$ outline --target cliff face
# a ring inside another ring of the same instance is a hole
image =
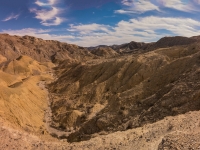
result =
[[[100,137],[99,142],[102,142],[101,135],[111,134],[106,137],[108,141],[116,136],[123,137],[131,144],[132,143],[128,137],[135,138],[138,136],[132,137],[133,132],[143,132],[143,127],[150,132],[151,129],[156,130],[157,147],[161,149],[166,146],[170,147],[169,140],[175,148],[179,144],[174,142],[177,135],[167,136],[168,132],[176,131],[180,125],[186,129],[184,119],[182,120],[177,115],[183,114],[193,111],[199,111],[200,107],[200,45],[198,41],[198,37],[189,38],[181,37],[168,37],[163,38],[157,42],[148,44],[133,42],[119,46],[122,51],[118,51],[116,47],[103,46],[90,50],[78,46],[56,41],[48,41],[28,36],[21,37],[5,35],[0,35],[0,112],[0,117],[9,122],[18,129],[41,136],[45,140],[49,139],[51,135],[58,138],[66,139],[70,142],[74,142],[88,140],[94,137]],[[146,140],[151,141],[154,137],[141,133],[136,134],[139,136],[145,135],[148,139],[142,137],[135,141],[135,143],[140,142],[140,146],[144,145]],[[176,116],[176,120],[181,120],[180,123],[169,124],[174,119],[172,117],[170,122],[164,119],[169,116]],[[163,139],[163,143],[158,140],[166,134],[166,139]],[[162,123],[166,126],[162,129],[160,128]],[[149,127],[152,122],[156,127]],[[186,115],[189,120],[192,115]],[[195,118],[193,118],[192,122],[196,122]],[[188,134],[191,138],[194,134]],[[195,117],[199,112],[195,113]],[[143,143],[139,140],[142,139]]]

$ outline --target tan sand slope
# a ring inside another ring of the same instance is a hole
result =
[[[0,105],[1,109],[0,112],[0,116],[6,120],[7,120],[18,127],[22,128],[27,131],[32,132],[38,133],[40,132],[44,132],[44,112],[47,107],[47,92],[37,85],[40,81],[44,81],[48,82],[52,80],[51,75],[48,75],[49,67],[53,65],[51,63],[43,64],[39,63],[36,61],[26,56],[22,56],[18,59],[10,62],[4,66],[0,73],[0,81],[1,85],[0,90]]]

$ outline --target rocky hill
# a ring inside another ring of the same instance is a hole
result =
[[[76,45],[58,42],[59,41],[46,40],[42,40],[42,39],[29,36],[25,36],[21,37],[17,36],[12,36],[5,34],[0,34],[0,54],[10,60],[16,59],[17,58],[22,55],[26,55],[40,62],[51,61],[55,62],[63,60],[68,60],[72,61],[73,60],[84,61],[85,59],[92,58],[93,56],[88,50],[82,47],[80,47]]]
[[[111,48],[109,47],[97,47],[99,48],[95,48],[89,52],[93,53],[92,54],[102,57],[106,57],[106,58],[110,57],[114,57],[120,55],[118,53]]]
[[[48,41],[28,36],[21,37],[4,34],[0,36],[0,111],[0,149],[11,149],[14,147],[20,149],[32,149],[36,148],[45,149],[107,149],[131,149],[134,147],[137,149],[181,149],[198,148],[200,129],[199,131],[200,89],[200,45],[198,37],[187,38],[183,37],[165,37],[154,43],[144,43],[130,42],[130,43],[112,47],[106,46],[89,49],[56,41]],[[17,144],[23,142],[24,145]]]
[[[157,41],[157,42],[151,47],[155,49],[156,48],[164,48],[168,47],[177,46],[186,45],[194,43],[198,41],[198,39],[193,37],[189,38],[185,37],[177,36],[175,37],[164,37]]]
[[[126,130],[134,128],[160,120],[167,116],[172,116],[200,109],[198,100],[199,96],[199,90],[200,86],[199,79],[199,63],[200,53],[198,43],[190,46],[159,49],[142,54],[126,56],[118,58],[112,58],[105,60],[100,59],[88,61],[84,63],[76,63],[68,65],[61,65],[56,68],[56,73],[59,77],[56,81],[49,85],[49,91],[53,94],[53,98],[52,109],[54,122],[52,126],[66,130],[72,127],[76,131],[68,137],[69,141],[77,141],[89,139],[96,133],[101,134],[101,132],[107,133]]]
[[[199,42],[200,40],[199,36],[195,36],[190,38],[178,36],[174,36],[176,37],[164,37],[159,40],[156,42],[149,43],[139,42],[132,41],[129,43],[127,43],[119,45],[112,45],[110,46],[102,45],[95,47],[90,47],[87,49],[91,50],[95,50],[99,48],[110,48],[121,54],[125,54],[130,53],[135,54],[142,53],[154,50],[160,48],[166,48],[174,46],[178,46],[187,45],[194,43]]]

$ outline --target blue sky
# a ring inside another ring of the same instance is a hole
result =
[[[193,36],[200,35],[200,16],[198,15],[200,12],[200,0],[7,0],[9,1],[3,0],[0,3],[0,33],[7,33],[13,35],[28,35],[46,39],[56,40],[64,42],[76,44],[82,46],[94,46],[103,44],[107,45],[127,43],[131,41],[144,42],[153,42],[164,36],[176,36],[176,35],[189,37]]]

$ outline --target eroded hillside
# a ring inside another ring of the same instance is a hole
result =
[[[199,113],[200,105],[200,45],[198,41],[198,37],[187,38],[181,37],[166,37],[154,43],[142,43],[132,42],[118,46],[106,46],[89,49],[74,45],[63,43],[56,41],[48,41],[28,36],[21,37],[15,36],[4,35],[0,35],[0,120],[1,125],[0,134],[6,137],[0,148],[3,149],[8,145],[14,146],[21,142],[26,143],[18,149],[46,148],[55,150],[58,145],[60,148],[71,149],[85,148],[96,149],[114,148],[119,149],[132,149],[132,147],[139,149],[152,149],[179,148],[183,145],[189,147],[193,146],[185,144],[186,139],[194,140],[195,136],[197,143],[199,138],[199,121],[197,117]],[[80,143],[69,143],[83,141]],[[180,139],[176,139],[180,134]],[[195,148],[199,146],[196,143]],[[10,143],[5,145],[3,143]],[[12,128],[8,125],[11,124]]]
[[[51,71],[48,69],[54,66],[51,62],[45,63],[40,63],[27,56],[21,56],[19,58],[6,63],[3,65],[0,71],[0,82],[1,86],[0,91],[0,108],[1,106],[0,116],[4,119],[8,121],[18,128],[21,128],[26,131],[35,133],[40,134],[45,132],[44,121],[43,123],[44,117],[44,112],[47,107],[47,101],[48,93],[44,90],[41,89],[44,88],[39,85],[41,81],[46,82],[50,82],[54,78],[47,72]]]
[[[59,41],[48,40],[44,40],[30,36],[22,36],[24,37],[16,36],[11,36],[7,34],[0,34],[0,54],[10,60],[16,59],[22,55],[26,55],[40,62],[44,62],[49,61],[57,62],[63,60],[73,61],[76,60],[83,61],[90,58],[93,58],[93,55],[84,48],[76,45],[58,42]]]
[[[53,99],[51,107],[53,114],[53,121],[52,126],[59,129],[67,131],[73,130],[73,133],[69,135],[68,140],[72,142],[74,141],[87,140],[99,134],[107,134],[112,132],[121,131],[138,127],[160,120],[167,116],[172,116],[185,113],[189,111],[199,110],[200,82],[199,83],[200,60],[200,53],[198,44],[194,44],[187,46],[178,46],[158,49],[142,54],[129,55],[116,58],[90,60],[83,63],[73,63],[67,66],[65,62],[56,68],[56,73],[59,77],[56,81],[49,85],[49,89],[52,94]]]

